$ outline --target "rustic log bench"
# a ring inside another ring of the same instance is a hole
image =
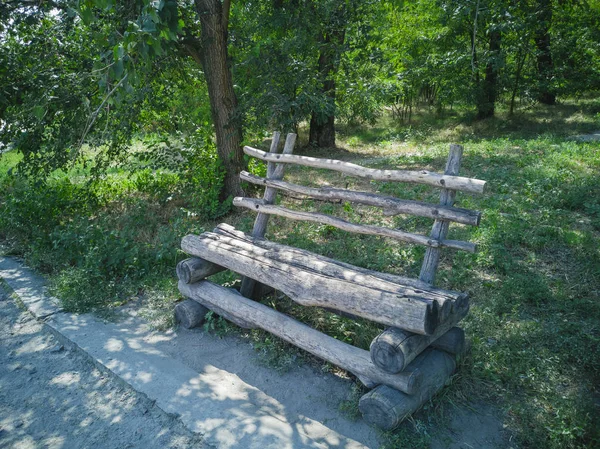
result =
[[[179,290],[189,299],[176,306],[177,319],[186,327],[199,324],[209,310],[244,328],[261,328],[352,373],[371,390],[360,399],[359,406],[365,420],[390,430],[443,387],[456,368],[456,357],[464,349],[465,333],[456,326],[469,312],[468,294],[436,288],[434,284],[441,248],[447,248],[475,252],[474,243],[447,239],[450,221],[476,227],[480,220],[480,212],[453,207],[456,192],[483,193],[485,181],[458,176],[463,148],[452,144],[444,174],[421,171],[384,170],[367,168],[341,161],[292,155],[296,136],[288,133],[282,153],[278,153],[280,134],[274,133],[269,153],[245,146],[245,154],[268,162],[266,179],[242,171],[241,180],[265,187],[263,200],[235,197],[234,205],[258,212],[252,234],[246,234],[227,224],[220,224],[211,232],[183,237],[181,248],[192,257],[178,263]],[[325,224],[352,232],[382,236],[427,247],[419,280],[358,267],[307,251],[264,239],[269,214]],[[265,285],[280,291],[300,305],[321,307],[348,316],[366,318],[388,327],[374,339],[368,352],[328,336],[255,300],[260,287]],[[282,181],[285,163],[333,170],[349,175],[375,180],[408,182],[441,187],[441,204],[430,204],[371,193],[326,187],[314,188]],[[325,214],[293,210],[275,205],[277,191],[325,201],[343,201],[382,208],[386,215],[408,214],[435,220],[429,236],[379,226],[356,224]],[[204,279],[227,268],[243,276],[240,292],[221,286]]]

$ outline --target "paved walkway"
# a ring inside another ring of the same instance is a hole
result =
[[[155,403],[156,407],[174,417],[188,429],[204,438],[207,443],[221,449],[354,449],[379,447],[378,432],[361,420],[351,421],[340,412],[339,406],[351,390],[351,383],[330,374],[317,372],[308,366],[297,367],[282,375],[260,364],[254,350],[246,343],[234,338],[219,338],[198,330],[165,333],[153,332],[144,321],[132,315],[118,322],[106,322],[90,315],[77,315],[66,313],[45,293],[44,280],[12,258],[0,257],[0,275],[35,316],[44,319],[45,325],[63,344],[91,361]],[[53,389],[63,388],[64,383],[74,390],[98,382],[95,377],[65,374],[51,383]],[[161,432],[150,425],[150,433],[157,435]],[[59,373],[44,380],[50,383]],[[134,447],[153,447],[135,443]],[[140,421],[142,434],[147,430]],[[55,414],[52,419],[62,419]]]
[[[141,448],[150,449],[177,448],[207,448],[198,436],[194,435],[173,417],[161,411],[153,403],[110,375],[100,370],[86,357],[79,352],[66,348],[29,313],[18,308],[12,298],[0,290],[0,447],[8,449],[31,449],[35,448],[78,449],[82,448],[109,449]]]

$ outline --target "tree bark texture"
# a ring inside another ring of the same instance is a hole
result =
[[[339,65],[339,54],[344,43],[345,37],[345,29],[338,29],[325,34],[322,39],[322,43],[318,63],[318,71],[323,80],[322,93],[327,98],[330,103],[330,112],[313,111],[311,116],[309,136],[309,142],[319,147],[335,147],[335,111],[336,89],[335,78]]]
[[[552,21],[552,5],[551,0],[539,0],[538,4],[539,10],[538,21],[539,25],[536,31],[534,38],[537,50],[538,88],[538,101],[543,104],[550,105],[556,104],[556,94],[552,88],[552,80],[554,69],[553,61],[551,51],[551,44],[550,29]]]
[[[234,91],[232,77],[228,62],[227,41],[228,11],[223,9],[223,4],[218,0],[195,0],[196,9],[201,25],[201,46],[200,59],[204,72],[207,84],[212,117],[215,130],[218,155],[224,166],[226,174],[221,199],[241,194],[239,173],[245,166],[243,157],[242,144],[242,129],[241,118],[238,114],[237,99]]]
[[[501,35],[500,31],[494,30],[489,33],[489,55],[485,70],[485,77],[482,83],[481,90],[479,97],[477,119],[483,119],[493,117],[495,112],[495,103],[497,96],[497,87],[498,81],[499,63],[498,59],[500,54],[501,42]]]

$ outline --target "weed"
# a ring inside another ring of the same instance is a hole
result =
[[[346,399],[340,402],[339,409],[346,417],[354,421],[358,420],[362,416],[358,407],[358,403],[361,396],[366,392],[364,387],[357,383],[353,383],[350,393]]]
[[[209,311],[205,316],[205,320],[203,326],[204,331],[213,333],[221,338],[226,335],[236,332],[236,328],[220,316],[216,315],[213,311]]]
[[[254,348],[258,353],[263,364],[281,373],[289,371],[293,367],[302,363],[303,357],[297,348],[262,330],[252,330],[250,334],[251,341]]]
[[[392,432],[387,432],[382,435],[383,441],[381,449],[398,449],[402,448],[419,449],[430,449],[431,437],[427,431],[427,427],[419,421],[414,421],[413,419],[412,423],[403,423],[400,428]]]

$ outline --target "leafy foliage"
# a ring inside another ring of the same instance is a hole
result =
[[[484,210],[484,224],[478,230],[456,229],[456,237],[477,240],[483,250],[477,255],[458,255],[443,260],[440,280],[446,287],[470,291],[477,300],[466,326],[474,339],[472,352],[451,392],[460,396],[461,389],[503,404],[506,423],[524,447],[572,448],[599,445],[593,402],[598,376],[598,303],[600,206],[598,146],[564,139],[576,133],[598,131],[600,108],[594,98],[600,89],[600,3],[593,1],[424,0],[417,2],[262,0],[232,3],[224,57],[234,77],[230,136],[243,127],[248,142],[258,142],[274,129],[304,133],[305,124],[334,116],[346,150],[339,157],[370,154],[369,165],[441,169],[447,141],[463,141],[468,148],[465,172],[489,180],[494,190],[483,199],[463,198],[461,206]],[[180,237],[187,232],[201,232],[230,209],[219,197],[226,182],[228,154],[219,153],[214,133],[220,110],[205,76],[211,62],[203,58],[198,2],[163,0],[59,0],[38,2],[11,0],[0,4],[0,237],[4,248],[52,276],[54,289],[70,311],[96,310],[137,298],[158,302],[166,311],[177,298],[171,279]],[[328,226],[306,225],[291,226],[276,218],[276,239],[376,270],[416,275],[423,251],[368,236],[352,237]],[[345,319],[331,313],[305,309],[284,298],[276,298],[276,307],[339,339],[365,348],[380,328],[372,323]],[[383,219],[360,208],[305,203],[306,207],[338,212],[348,219],[426,232],[425,220]],[[256,331],[249,336],[270,365],[285,370],[303,357],[277,340]],[[416,420],[414,432],[404,428],[389,437],[388,446],[426,447],[430,440],[426,424]],[[388,182],[351,186],[419,199],[431,194],[421,187],[404,189]],[[226,220],[249,230],[252,218],[241,213]],[[218,333],[232,330],[218,318],[208,319],[207,326]],[[311,181],[301,167],[288,171],[299,182]],[[254,161],[249,169],[264,176],[265,165]]]

